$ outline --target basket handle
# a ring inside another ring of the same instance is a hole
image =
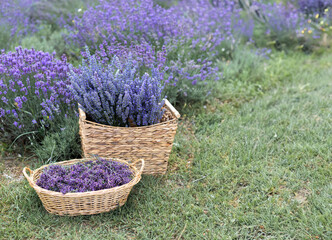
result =
[[[141,161],[141,167],[139,171],[140,174],[142,174],[144,167],[145,163],[143,159],[139,159],[130,164],[130,166],[134,166],[135,165],[140,161]]]
[[[81,105],[79,104],[78,104],[79,118],[80,120],[85,121],[86,119],[86,113],[81,109]]]
[[[176,117],[178,119],[179,119],[181,115],[179,113],[167,99],[164,99],[165,102],[164,103],[169,109]]]
[[[33,184],[33,180],[32,180],[31,176],[33,173],[33,172],[30,168],[26,167],[24,167],[23,171],[22,171],[24,175],[28,181],[31,185]],[[28,170],[30,175],[29,177],[26,171],[26,170]]]

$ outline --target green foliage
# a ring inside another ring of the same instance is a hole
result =
[[[10,32],[6,27],[2,26],[0,26],[0,50],[3,49],[7,49],[15,45],[16,40],[12,38]]]
[[[49,0],[42,0],[40,1],[35,1],[29,8],[27,13],[29,17],[30,21],[35,22],[39,21],[44,24],[52,27],[52,31],[57,31],[62,29],[62,25],[70,23],[71,20],[74,15],[82,14],[89,6],[92,6],[98,2],[97,0],[59,0],[55,1]]]
[[[238,81],[242,81],[257,82],[264,72],[264,66],[269,59],[265,58],[269,56],[260,56],[258,50],[252,48],[246,47],[237,47],[231,55],[231,59],[229,60],[219,62],[220,67],[223,72],[223,77],[228,80]]]
[[[274,81],[268,75],[267,69],[272,69],[276,61],[273,57],[273,54],[268,54],[267,49],[258,50],[245,46],[239,46],[234,50],[229,59],[225,58],[217,61],[217,64],[223,75],[222,79],[215,83],[212,93],[213,97],[222,100],[236,99],[236,101],[243,101],[260,95],[274,84]],[[268,59],[269,55],[271,55],[272,60]]]
[[[70,116],[72,117],[65,118],[62,123],[55,124],[46,132],[44,137],[40,139],[35,139],[33,146],[33,151],[40,161],[45,162],[49,162],[62,161],[76,158],[80,158],[81,154],[81,149],[78,132],[79,130],[78,119],[74,116]]]
[[[177,4],[179,0],[154,0],[155,4],[157,4],[166,9],[169,9],[172,5],[176,5]]]
[[[21,41],[21,46],[28,49],[32,48],[46,52],[53,53],[55,50],[57,57],[61,57],[64,53],[66,55],[69,61],[74,62],[78,60],[80,54],[80,50],[77,48],[72,48],[72,45],[67,44],[65,38],[65,34],[67,34],[67,30],[63,29],[54,31],[53,30],[51,25],[41,25],[39,31],[34,34],[35,35],[25,37]]]
[[[238,2],[241,8],[245,11],[257,21],[262,24],[264,24],[266,20],[266,17],[263,15],[258,7],[254,7],[253,5],[253,1],[251,0],[238,0]]]
[[[26,18],[26,24],[35,28],[41,28],[42,33],[27,33],[27,35],[18,37],[15,33],[12,37],[11,34],[11,29],[1,24],[0,29],[0,49],[12,49],[20,44],[22,39],[21,38],[27,37],[25,44],[30,45],[36,45],[41,44],[40,48],[54,51],[55,44],[60,43],[59,50],[64,49],[64,41],[58,41],[64,32],[63,28],[65,24],[71,24],[73,16],[81,14],[89,7],[96,4],[98,0],[56,0],[58,1],[43,0],[39,1],[32,1],[28,8],[24,10],[24,15]],[[25,28],[21,23],[15,27],[17,27],[17,32]],[[51,46],[47,47],[47,40],[52,41]],[[54,32],[55,36],[51,36]],[[63,51],[59,52],[63,54]]]

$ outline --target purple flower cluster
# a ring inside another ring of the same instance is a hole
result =
[[[98,48],[95,53],[97,60],[99,60],[104,64],[108,64],[113,57],[113,56],[117,56],[121,61],[125,61],[130,57],[134,59],[142,66],[149,68],[156,66],[161,69],[165,66],[166,62],[166,58],[167,54],[165,46],[164,45],[160,51],[156,51],[154,47],[146,42],[131,46],[123,46],[120,42],[115,42],[110,46],[105,40]],[[86,57],[85,52],[82,52],[82,57]]]
[[[26,35],[30,35],[40,30],[40,24],[47,24],[52,25],[53,28],[63,27],[68,24],[70,18],[72,20],[72,14],[68,8],[70,5],[71,0],[59,0],[55,1],[49,0],[0,0],[0,29],[10,32],[11,39],[17,37],[21,38],[21,37]],[[93,0],[85,0],[83,6],[84,7],[91,5]]]
[[[104,64],[97,59],[95,55],[91,56],[87,47],[85,53],[86,59],[83,59],[82,64],[77,71],[71,71],[69,75],[71,82],[70,90],[75,99],[81,106],[81,107],[93,121],[103,124],[107,124],[113,126],[144,126],[154,124],[159,122],[163,114],[162,108],[164,103],[162,94],[163,90],[162,81],[163,73],[156,68],[151,67],[151,77],[148,73],[144,73],[141,77],[138,71],[139,64],[130,57],[121,62],[116,56],[111,59],[109,64]]]
[[[128,59],[129,55],[143,66],[149,68],[156,66],[161,69],[166,65],[167,55],[167,46],[183,35],[182,27],[178,23],[178,15],[171,9],[167,10],[156,4],[151,0],[145,0],[139,1],[135,0],[123,1],[116,0],[106,1],[100,0],[98,6],[91,8],[84,12],[82,16],[76,16],[73,21],[74,25],[67,26],[70,33],[67,38],[71,42],[81,47],[88,45],[92,51],[96,53],[96,57],[104,63],[108,63],[115,55],[123,60]]]
[[[254,50],[251,52],[255,53],[255,55],[262,57],[266,59],[270,59],[270,58],[269,54],[271,53],[271,49],[265,48],[257,48],[257,50],[256,48],[254,52]]]
[[[90,161],[79,163],[69,166],[52,165],[44,169],[36,184],[42,188],[56,192],[60,192],[64,194],[69,193],[82,192],[95,191],[117,187],[126,184],[130,182],[133,174],[128,165],[114,161],[99,158],[95,161]]]
[[[213,50],[225,40],[233,41],[233,29],[240,17],[239,13],[241,10],[236,3],[236,1],[229,0],[219,1],[213,5],[210,1],[202,0],[185,0],[174,6],[171,9],[177,17],[178,21],[183,29],[183,36],[187,39],[195,39],[193,42],[193,47],[200,43],[203,43],[201,47],[203,51],[208,50]]]
[[[15,52],[11,52],[5,53],[3,50],[0,56],[0,133],[13,133],[12,138],[16,138],[19,132],[28,131],[36,129],[36,125],[43,124],[48,120],[52,120],[55,115],[59,115],[62,109],[64,114],[72,105],[72,98],[70,92],[66,86],[70,84],[67,75],[69,67],[65,57],[61,60],[55,59],[55,55],[32,49],[24,49],[17,47]]]
[[[170,9],[177,16],[178,24],[182,29],[182,37],[167,46],[168,52],[167,69],[170,69],[170,73],[166,83],[176,86],[180,84],[179,81],[184,80],[189,82],[193,87],[199,82],[205,81],[208,77],[218,81],[216,74],[219,68],[213,66],[213,60],[223,54],[225,45],[230,44],[232,45],[236,43],[235,32],[242,34],[244,33],[242,28],[245,24],[240,18],[240,7],[233,1],[214,1],[213,5],[209,1],[203,0],[188,0],[180,2]],[[180,50],[186,47],[190,49],[186,51]],[[245,33],[251,36],[253,33]],[[187,94],[184,90],[183,95]]]
[[[3,0],[5,1],[0,1],[0,26],[4,27],[10,32],[12,37],[17,34],[18,35],[24,35],[28,33],[35,32],[36,30],[36,25],[31,23],[29,15],[26,14],[28,9],[38,1],[41,0],[25,0],[13,1],[9,1]]]
[[[100,0],[99,5],[94,8],[90,8],[80,17],[74,18],[74,27],[68,26],[71,32],[69,37],[73,42],[77,43],[82,47],[88,44],[92,47],[97,48],[102,41],[106,41],[109,44],[120,42],[125,46],[132,46],[145,40],[147,42],[156,41],[155,44],[158,45],[158,41],[167,42],[171,37],[180,35],[180,28],[177,24],[177,16],[171,11],[154,4],[152,0],[143,0],[139,1],[135,0],[122,1],[116,0],[110,0],[108,1]]]
[[[212,63],[214,59],[223,54],[225,41],[235,45],[234,32],[248,36],[252,36],[252,23],[249,28],[241,19],[240,14],[241,10],[234,0],[226,0],[211,4],[209,0],[188,0],[182,1],[166,9],[156,4],[151,0],[136,0],[122,1],[116,0],[106,1],[100,0],[98,6],[89,9],[80,17],[75,17],[73,25],[67,27],[70,32],[68,36],[69,41],[82,47],[88,45],[104,63],[110,60],[114,54],[122,58],[131,57],[149,68],[153,65],[160,69],[164,68],[167,74],[166,84],[174,86],[178,85],[180,81],[184,81],[194,86],[199,82],[208,78],[217,79],[216,74],[218,70]]]
[[[265,23],[268,29],[268,34],[272,34],[277,35],[281,37],[286,34],[290,34],[291,35],[296,36],[297,31],[301,28],[305,26],[306,20],[301,13],[293,4],[289,3],[285,5],[281,3],[266,3],[268,4],[260,3],[255,3],[256,7],[257,5],[265,18]]]
[[[324,14],[325,9],[332,7],[332,0],[298,0],[299,9],[303,12],[308,15],[313,14]]]

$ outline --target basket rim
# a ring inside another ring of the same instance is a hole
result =
[[[75,198],[80,197],[97,195],[101,195],[122,190],[123,189],[130,188],[137,184],[140,181],[141,177],[141,172],[134,166],[130,164],[126,161],[116,158],[104,158],[107,160],[115,160],[115,161],[127,164],[130,168],[132,168],[134,176],[131,181],[123,185],[111,188],[98,190],[96,191],[79,192],[73,193],[68,193],[64,194],[60,192],[53,191],[42,188],[36,184],[34,177],[38,171],[40,171],[45,168],[51,165],[62,165],[66,166],[68,165],[72,165],[76,163],[89,161],[94,160],[96,160],[96,158],[83,158],[81,159],[75,159],[53,163],[45,165],[42,166],[32,171],[32,174],[30,175],[31,181],[31,183],[28,178],[28,180],[31,187],[34,188],[37,193],[40,193],[55,196],[66,198],[66,197],[71,198],[71,197]],[[26,169],[24,168],[23,172]]]
[[[80,120],[86,123],[99,126],[108,128],[123,129],[134,129],[141,128],[139,129],[145,128],[149,128],[156,127],[169,123],[173,121],[177,121],[181,116],[178,112],[173,106],[167,99],[164,99],[165,103],[165,105],[172,114],[173,116],[173,118],[169,120],[162,122],[150,125],[145,126],[127,127],[114,126],[103,124],[98,123],[88,120],[86,120],[86,113],[81,109],[80,104],[78,104],[79,116]]]

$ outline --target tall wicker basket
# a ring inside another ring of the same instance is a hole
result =
[[[43,205],[48,212],[53,214],[60,215],[74,216],[81,215],[89,215],[103,213],[119,207],[125,204],[129,194],[134,185],[135,185],[140,181],[142,172],[144,167],[144,160],[136,160],[134,163],[130,164],[125,161],[118,159],[111,159],[128,165],[133,173],[133,178],[129,183],[113,188],[87,192],[77,193],[69,193],[63,194],[59,192],[56,192],[41,188],[36,183],[45,167],[50,165],[45,165],[33,171],[26,167],[23,169],[23,173],[30,185],[36,192],[41,200]],[[53,164],[64,166],[69,166],[79,162],[94,160],[92,159],[75,159],[56,163]],[[134,166],[137,162],[141,162],[141,168],[139,170]],[[29,171],[29,174],[26,172]]]
[[[80,133],[83,152],[86,158],[92,155],[97,155],[100,157],[116,157],[130,161],[139,158],[145,159],[145,166],[143,174],[165,174],[167,169],[168,160],[172,147],[178,124],[178,119],[180,115],[176,109],[165,99],[165,112],[162,120],[160,123],[148,126],[138,127],[117,127],[100,124],[87,120],[85,112],[79,108],[79,117]]]

